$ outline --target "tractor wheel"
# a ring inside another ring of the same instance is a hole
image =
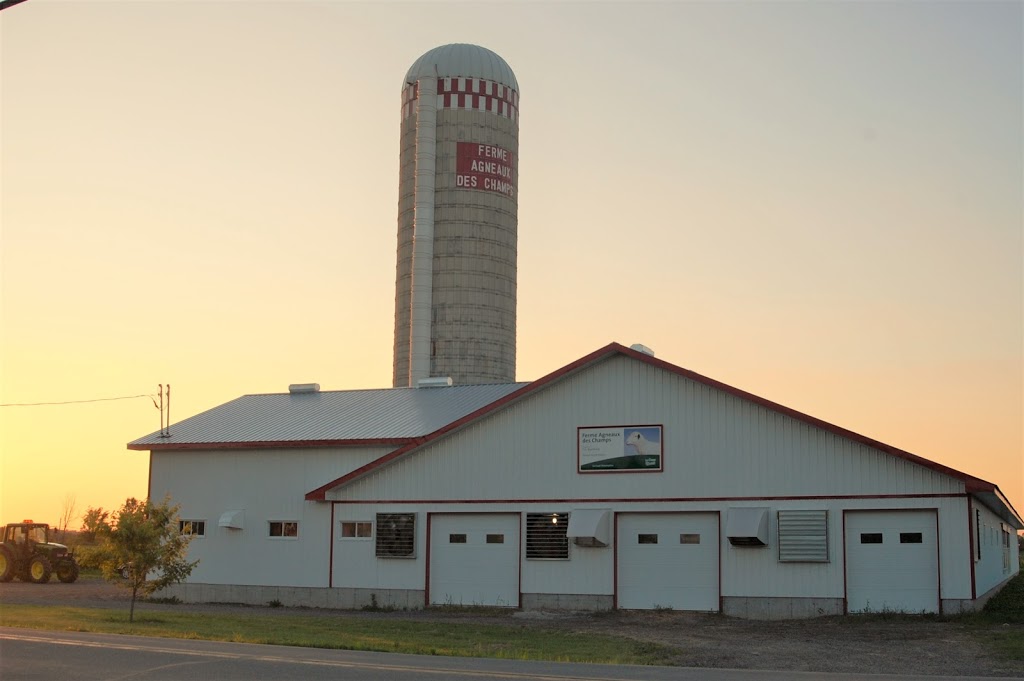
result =
[[[9,582],[15,577],[15,562],[9,551],[6,548],[0,547],[0,582]]]
[[[55,569],[56,574],[60,582],[65,583],[72,583],[76,581],[79,576],[79,568],[77,564],[74,560],[66,560],[59,562]]]
[[[31,582],[39,584],[46,583],[50,580],[52,573],[52,567],[46,557],[40,555],[36,555],[29,560],[28,567],[28,574]]]

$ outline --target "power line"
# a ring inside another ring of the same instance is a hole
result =
[[[7,9],[15,5],[25,1],[26,0],[0,0],[0,11]],[[0,405],[1,406],[7,406],[5,405]]]
[[[80,400],[57,401],[53,402],[23,403],[10,403],[0,404],[0,407],[21,407],[44,406],[79,404],[142,398],[148,398],[153,400],[153,396],[148,394],[125,396],[106,398],[100,398]]]

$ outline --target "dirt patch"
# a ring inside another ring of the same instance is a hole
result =
[[[82,575],[75,583],[65,584],[55,579],[46,584],[33,584],[15,580],[8,583],[0,583],[0,604],[72,605],[83,606],[117,607],[122,603],[128,603],[130,592],[100,578]]]
[[[910,617],[885,618],[857,616],[766,622],[743,620],[716,615],[670,612],[567,613],[563,612],[434,610],[377,612],[258,607],[224,604],[171,605],[146,602],[137,607],[142,611],[169,609],[208,612],[240,612],[265,615],[292,615],[306,613],[328,616],[526,626],[628,637],[639,642],[662,644],[676,651],[672,661],[679,666],[796,671],[946,675],[1024,676],[1024,661],[1002,661],[982,643],[986,637],[1010,630],[1022,631],[1023,625],[979,626],[960,621]],[[51,583],[44,585],[15,582],[0,584],[0,605],[16,603],[118,608],[128,608],[128,591],[95,577],[85,576],[74,584]]]
[[[681,666],[829,672],[952,675],[1022,675],[1024,664],[1000,661],[981,644],[977,628],[954,622],[910,617],[886,620],[858,617],[837,617],[767,622],[744,620],[719,616],[682,613],[617,613],[606,620],[593,617],[588,629],[667,645],[679,651],[673,661]]]

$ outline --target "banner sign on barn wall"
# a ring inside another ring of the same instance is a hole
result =
[[[631,472],[654,471],[663,471],[662,426],[658,425],[635,426],[578,427],[578,471],[582,473],[627,471]]]
[[[500,193],[514,199],[515,192],[514,179],[514,156],[512,152],[494,145],[465,142],[457,142],[456,187],[462,189],[470,189]]]

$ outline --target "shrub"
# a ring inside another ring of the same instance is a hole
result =
[[[1020,572],[995,595],[987,602],[982,611],[986,615],[1004,623],[1024,623],[1024,572]]]

